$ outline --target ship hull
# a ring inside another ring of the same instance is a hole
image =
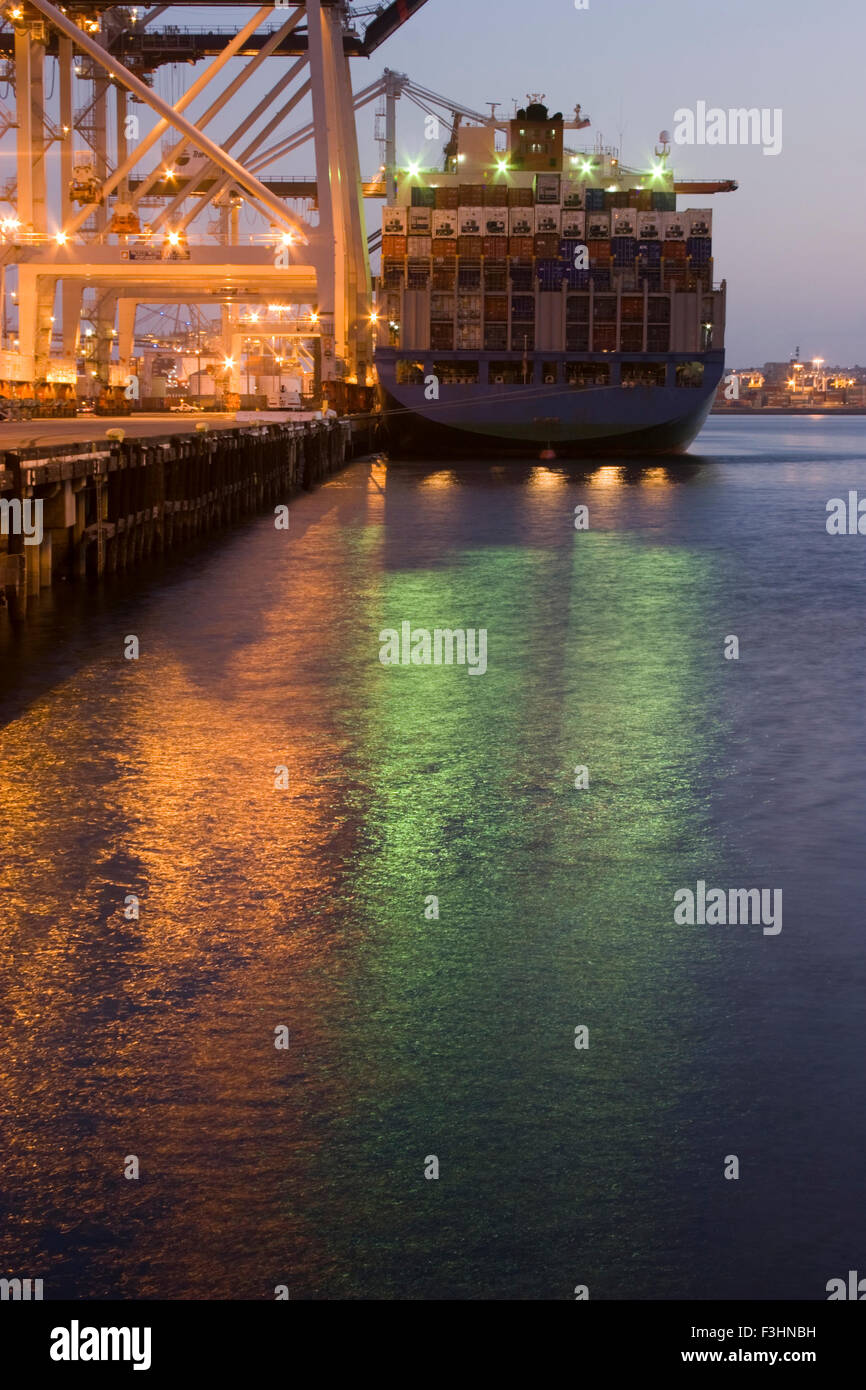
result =
[[[426,384],[397,384],[396,359],[410,355],[393,349],[378,350],[376,358],[388,445],[392,452],[420,457],[467,456],[492,453],[518,457],[549,448],[560,457],[663,455],[683,453],[697,436],[707,417],[724,370],[724,351],[632,357],[605,354],[603,361],[611,374],[611,384],[601,387],[566,386],[562,369],[554,385],[488,385],[487,363],[481,358],[478,384],[440,385],[438,399],[426,399],[437,387],[428,383],[433,371],[433,357],[425,366]],[[668,385],[619,385],[620,362],[665,364]],[[699,387],[676,385],[677,365],[701,362],[704,377]],[[437,353],[434,361],[459,363],[461,355]],[[544,353],[544,365],[549,367],[555,354]],[[534,364],[536,382],[540,377],[540,357]],[[475,366],[479,354],[464,354]]]

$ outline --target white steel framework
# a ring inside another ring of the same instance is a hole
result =
[[[134,352],[136,306],[151,303],[217,304],[222,314],[222,342],[232,361],[239,339],[239,304],[307,305],[322,378],[365,381],[372,355],[372,296],[354,112],[387,89],[385,78],[353,95],[349,55],[371,53],[425,2],[405,0],[378,6],[362,40],[356,29],[361,14],[346,0],[292,0],[284,5],[242,6],[244,22],[236,33],[227,32],[177,100],[168,102],[156,92],[138,55],[144,33],[159,47],[155,23],[170,6],[154,6],[142,14],[119,6],[72,4],[61,8],[47,0],[5,0],[0,15],[12,31],[6,64],[16,86],[15,182],[2,191],[13,212],[0,220],[0,290],[6,299],[7,269],[15,269],[18,336],[0,344],[0,376],[42,382],[77,359],[84,296],[95,299],[86,312],[95,338],[94,373],[107,384]],[[290,195],[318,207],[313,220],[268,185],[267,165],[310,139],[315,150],[315,183]],[[219,215],[218,246],[192,231],[195,220],[210,207]],[[243,206],[261,218],[261,232],[240,246],[239,213]],[[306,98],[312,102],[312,120],[289,132],[284,122]],[[60,198],[49,195],[49,155],[59,154]],[[54,119],[46,112],[46,71],[53,62],[52,83]],[[269,58],[284,64],[276,80],[261,82]],[[210,103],[197,117],[190,110],[203,95]],[[174,62],[168,30],[163,63]],[[234,128],[218,137],[220,117]]]

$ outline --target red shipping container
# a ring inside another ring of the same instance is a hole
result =
[[[532,207],[534,203],[533,187],[511,187],[508,193],[508,203],[509,207]]]
[[[458,206],[467,208],[484,206],[485,184],[473,185],[469,185],[463,184],[458,186]]]
[[[504,259],[508,253],[508,246],[509,238],[498,236],[487,236],[482,238],[483,244],[483,255],[488,258],[495,259]]]
[[[443,323],[431,323],[430,327],[431,337],[431,348],[435,350],[451,351],[454,347],[454,329],[453,324]]]
[[[496,322],[502,323],[507,322],[508,314],[508,300],[507,295],[486,295],[485,300],[485,321],[489,323]]]
[[[406,256],[407,252],[407,237],[392,235],[383,235],[382,240],[382,252],[383,256],[392,259],[399,259]]]
[[[509,238],[509,253],[512,258],[516,258],[531,259],[534,254],[534,236],[518,237]]]
[[[456,185],[449,185],[435,187],[435,208],[439,210],[455,210],[459,207],[458,196],[458,189]]]
[[[458,252],[458,244],[457,239],[438,238],[434,238],[432,242],[432,250],[434,258],[439,259],[456,259]]]
[[[560,252],[560,236],[555,233],[541,233],[535,235],[534,242],[535,256],[544,259],[558,259]]]
[[[457,247],[459,256],[467,256],[480,258],[482,251],[482,244],[483,238],[479,236],[462,236],[457,239]]]
[[[508,205],[508,194],[509,192],[507,184],[501,182],[491,185],[485,186],[482,206],[491,207],[504,207]]]
[[[675,241],[665,241],[663,244],[663,259],[671,261],[685,261],[687,258],[687,247],[685,242]]]

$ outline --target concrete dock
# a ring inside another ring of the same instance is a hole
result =
[[[155,553],[175,548],[195,537],[233,525],[244,516],[288,502],[293,492],[310,488],[358,454],[372,451],[377,446],[377,421],[370,417],[288,419],[284,416],[232,417],[206,414],[184,416],[86,417],[73,420],[41,420],[0,423],[0,597],[12,622],[25,619],[28,600],[57,579],[109,574],[128,568]]]

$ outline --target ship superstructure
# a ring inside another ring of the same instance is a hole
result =
[[[510,121],[458,126],[441,170],[398,170],[395,196],[383,210],[382,265],[377,298],[378,332],[376,363],[393,447],[428,452],[451,448],[473,452],[487,444],[499,452],[549,446],[559,453],[601,452],[645,453],[682,451],[692,441],[707,415],[724,368],[725,284],[713,284],[712,211],[701,206],[677,210],[677,192],[664,131],[650,171],[625,169],[616,150],[601,146],[579,153],[566,148],[566,132],[588,126],[578,107],[570,121],[533,98]]]

